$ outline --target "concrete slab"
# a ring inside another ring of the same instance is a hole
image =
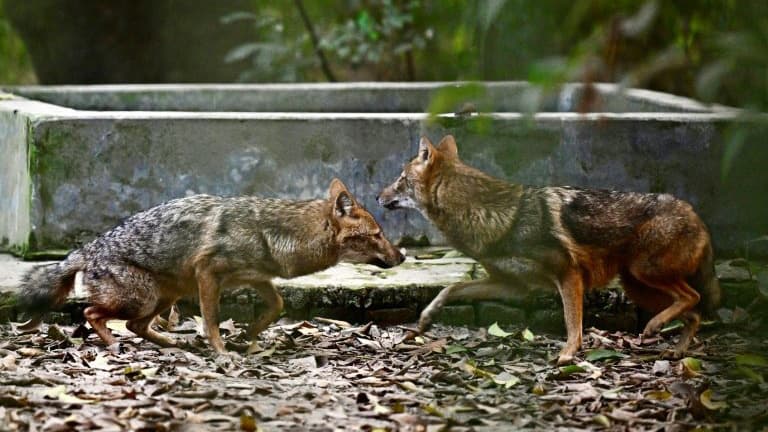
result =
[[[284,297],[286,314],[294,318],[303,319],[321,316],[357,322],[373,320],[390,324],[416,321],[420,312],[442,288],[454,283],[484,277],[484,270],[473,260],[465,257],[443,256],[447,249],[412,249],[405,263],[395,268],[383,270],[369,265],[355,265],[343,263],[318,273],[294,279],[276,279],[274,282]],[[529,297],[518,299],[510,303],[491,301],[447,305],[437,319],[446,323],[486,326],[493,322],[506,323],[522,323],[535,329],[558,332],[563,330],[561,304],[558,294],[553,290],[536,290]],[[607,289],[594,291],[585,296],[585,326],[595,326],[599,328],[634,331],[642,324],[635,306],[629,302],[618,287],[618,281],[614,279]],[[27,262],[7,254],[0,254],[0,320],[15,320],[19,318],[12,305],[24,273],[36,265],[53,263],[57,261]],[[752,274],[735,271],[743,269],[743,263],[737,261],[718,262],[716,269],[724,290],[724,305],[730,308],[744,307],[753,301],[756,288],[755,278]],[[247,322],[260,314],[261,300],[254,292],[244,288],[222,292],[221,318]],[[78,277],[68,301],[69,312],[53,319],[78,320],[79,307],[84,301],[84,289]],[[179,304],[185,316],[199,315],[196,299],[182,299]]]
[[[337,303],[333,296],[339,297],[340,292],[357,292],[351,296],[369,296],[371,290],[385,291],[395,289],[411,290],[414,297],[422,297],[417,291],[435,291],[456,282],[467,280],[478,274],[478,265],[474,260],[464,257],[419,259],[412,255],[407,257],[406,262],[397,267],[389,269],[381,269],[375,266],[344,263],[314,274],[292,279],[275,278],[274,284],[289,297],[306,297],[312,293],[326,298],[322,303],[331,304]],[[24,274],[36,265],[54,263],[58,261],[39,261],[35,262],[25,261],[8,254],[0,254],[0,293],[17,293]],[[73,301],[81,301],[83,292],[78,280],[69,298]],[[360,301],[355,303],[366,304],[371,307],[370,302]],[[294,307],[304,307],[288,300]],[[301,295],[294,293],[298,290],[305,292]],[[395,299],[390,299],[389,307]]]
[[[353,82],[348,83],[240,84],[73,85],[8,87],[7,91],[32,99],[85,111],[187,111],[220,112],[290,112],[421,113],[427,111],[433,98],[445,89],[465,85],[473,86],[467,92],[482,111],[509,112],[563,112],[574,111],[580,100],[583,87],[579,84],[566,85],[561,93],[544,91],[525,82],[496,82],[474,83],[450,82]],[[611,84],[599,84],[594,85],[600,94],[600,112],[681,112],[704,113],[728,109],[723,107],[708,105],[683,97],[641,89],[621,88]],[[456,101],[458,109],[464,101]]]

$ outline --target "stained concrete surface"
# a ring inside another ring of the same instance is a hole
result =
[[[750,139],[734,156],[728,178],[721,176],[726,147],[726,133],[739,121],[737,111],[659,93],[599,84],[600,103],[588,114],[573,112],[579,101],[579,86],[568,86],[547,96],[526,83],[481,83],[491,102],[478,104],[484,115],[461,116],[448,113],[433,119],[422,111],[424,101],[440,90],[460,85],[455,83],[357,83],[345,85],[245,86],[114,86],[5,89],[75,108],[16,97],[0,99],[0,129],[16,124],[21,132],[0,142],[4,154],[14,154],[19,162],[0,177],[5,196],[15,197],[0,209],[0,249],[23,253],[76,247],[136,212],[173,198],[196,193],[312,198],[324,196],[331,178],[340,177],[380,222],[390,239],[425,237],[434,245],[445,244],[442,235],[417,212],[388,212],[375,203],[375,195],[398,176],[403,163],[413,155],[422,133],[436,140],[447,132],[456,135],[460,156],[470,164],[509,181],[534,185],[565,185],[649,192],[669,192],[689,201],[709,225],[718,252],[742,251],[744,242],[768,232],[768,208],[754,198],[768,190],[768,177],[759,174],[767,163],[768,153]],[[537,107],[549,111],[530,114],[524,110]],[[146,109],[150,111],[116,111],[112,109]],[[262,112],[271,107],[285,112]]]

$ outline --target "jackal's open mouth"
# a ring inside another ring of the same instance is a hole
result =
[[[392,264],[390,264],[385,261],[378,258],[373,258],[366,263],[368,264],[375,265],[375,266],[386,269],[395,266]]]
[[[395,200],[385,203],[381,204],[386,208],[392,210],[401,208],[399,200]]]

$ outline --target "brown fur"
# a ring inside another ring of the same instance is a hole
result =
[[[252,339],[278,317],[283,307],[283,299],[270,281],[274,277],[291,278],[315,272],[345,261],[373,264],[385,268],[400,264],[405,258],[384,236],[378,223],[353,197],[341,181],[336,179],[331,183],[328,200],[296,201],[250,197],[227,198],[199,195],[170,201],[135,215],[70,255],[62,263],[32,269],[23,283],[19,307],[37,315],[61,304],[72,287],[75,273],[82,270],[91,305],[85,309],[84,315],[98,335],[109,345],[115,341],[106,326],[107,320],[127,319],[127,328],[146,339],[165,347],[177,345],[174,340],[153,330],[150,325],[156,316],[172,306],[181,296],[198,294],[206,333],[214,350],[219,353],[226,352],[218,327],[218,307],[221,290],[231,287],[249,286],[259,294],[267,306],[267,311],[250,325],[249,332]]]
[[[437,147],[422,137],[417,156],[406,165],[400,177],[380,194],[378,202],[389,209],[410,207],[418,209],[442,231],[453,246],[479,261],[489,273],[488,279],[457,284],[444,289],[422,313],[419,325],[422,331],[427,329],[439,308],[448,301],[515,297],[534,286],[551,286],[558,290],[563,301],[568,339],[558,358],[559,363],[569,363],[582,344],[583,295],[586,289],[603,285],[620,273],[627,295],[640,306],[656,314],[642,332],[647,336],[656,332],[667,322],[678,317],[687,323],[674,354],[681,355],[687,348],[699,325],[701,308],[709,312],[719,302],[720,290],[714,274],[710,238],[705,226],[689,204],[666,194],[646,194],[561,187],[530,187],[513,184],[490,176],[461,162],[454,138],[446,135]]]

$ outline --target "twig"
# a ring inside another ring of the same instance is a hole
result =
[[[326,78],[330,82],[335,82],[337,81],[328,63],[324,53],[319,44],[319,39],[304,7],[303,0],[295,0],[296,6],[301,16],[303,22],[310,36],[314,49],[315,53],[320,61],[322,70]]]

